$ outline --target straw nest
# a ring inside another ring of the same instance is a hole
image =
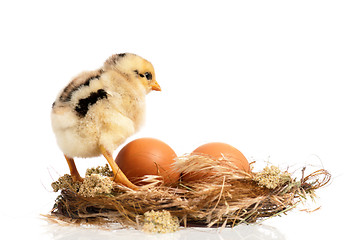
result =
[[[119,223],[123,227],[134,227],[138,229],[149,226],[152,222],[154,227],[161,226],[174,226],[179,223],[183,226],[224,227],[232,227],[242,223],[251,223],[285,213],[296,207],[299,203],[315,196],[315,190],[324,186],[330,181],[331,176],[326,170],[321,169],[305,176],[305,167],[301,171],[301,177],[294,177],[288,172],[271,165],[266,166],[262,171],[247,173],[237,168],[226,159],[222,161],[217,161],[211,157],[203,155],[185,155],[178,158],[175,165],[175,170],[184,173],[193,173],[201,171],[210,171],[214,173],[198,181],[192,182],[184,182],[180,180],[176,186],[163,186],[160,179],[155,176],[146,176],[143,180],[148,183],[136,191],[114,184],[110,179],[111,173],[107,167],[88,170],[84,183],[74,183],[68,174],[51,184],[55,191],[61,191],[59,195],[49,217],[54,219],[66,221],[70,223],[81,223],[100,224]],[[166,215],[159,221],[160,217]]]

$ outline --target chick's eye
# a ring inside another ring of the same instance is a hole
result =
[[[147,72],[144,74],[147,79],[147,80],[151,80],[152,78],[152,74],[148,72]]]

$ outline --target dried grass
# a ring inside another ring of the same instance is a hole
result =
[[[331,175],[326,170],[321,169],[304,177],[305,168],[301,170],[302,175],[301,179],[292,178],[290,174],[285,171],[274,175],[268,175],[268,168],[264,174],[260,172],[254,173],[247,173],[238,169],[226,159],[222,164],[215,164],[221,162],[208,156],[202,155],[186,155],[178,158],[175,166],[176,170],[185,173],[191,173],[201,171],[214,171],[212,175],[195,182],[186,182],[180,181],[177,187],[167,187],[160,184],[160,179],[154,176],[147,176],[143,181],[152,183],[140,187],[140,190],[135,191],[119,185],[114,185],[111,194],[103,194],[92,197],[84,197],[71,187],[63,187],[51,213],[51,218],[55,218],[72,223],[88,223],[95,224],[120,223],[122,227],[134,227],[140,229],[144,222],[144,213],[151,211],[169,211],[172,216],[178,217],[182,225],[187,226],[220,227],[232,227],[242,223],[252,223],[288,212],[294,208],[301,202],[311,197],[315,197],[315,190],[324,186],[330,181]],[[256,176],[264,176],[269,177],[275,177],[275,185],[263,186]],[[283,181],[279,180],[280,176]]]

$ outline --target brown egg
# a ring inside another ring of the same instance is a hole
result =
[[[179,180],[180,175],[181,174],[174,170],[173,165],[176,154],[170,146],[159,140],[151,138],[140,138],[129,143],[124,147],[121,150],[117,156],[115,161],[126,176],[131,182],[137,185],[142,185],[139,179],[146,175],[158,175],[162,177],[165,185],[171,185],[175,183]]]
[[[243,154],[237,149],[229,144],[217,142],[211,142],[213,143],[208,143],[201,146],[194,150],[191,154],[205,154],[220,160],[222,161],[226,158],[237,167],[242,170],[248,173],[251,172],[249,163]],[[182,177],[183,181],[194,181],[199,180],[212,175],[214,171],[201,171],[199,172],[191,172],[183,175]]]

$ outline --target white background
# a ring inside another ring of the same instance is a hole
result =
[[[169,144],[179,154],[187,153],[204,143],[214,141],[227,142],[240,149],[251,161],[255,160],[262,165],[267,161],[280,166],[301,166],[305,164],[321,164],[333,174],[333,180],[329,186],[317,192],[320,198],[317,204],[321,209],[313,213],[294,211],[287,215],[268,220],[263,225],[245,226],[222,232],[181,231],[175,234],[163,235],[163,239],[184,239],[194,237],[209,239],[299,239],[358,238],[362,235],[360,230],[361,202],[363,123],[362,105],[363,49],[363,9],[361,1],[225,1],[208,1],[128,1],[10,1],[0,3],[1,124],[0,227],[2,234],[10,233],[17,237],[36,237],[40,239],[87,239],[133,237],[145,238],[143,234],[127,230],[112,232],[49,225],[39,218],[40,213],[48,214],[57,195],[51,192],[50,182],[68,171],[66,162],[56,144],[50,125],[50,108],[56,96],[72,77],[84,70],[91,70],[100,67],[105,59],[114,53],[133,52],[151,61],[154,65],[158,81],[164,91],[151,93],[147,98],[147,121],[141,131],[129,140],[140,137],[156,137]],[[88,167],[106,164],[103,158],[75,160],[81,171]]]

